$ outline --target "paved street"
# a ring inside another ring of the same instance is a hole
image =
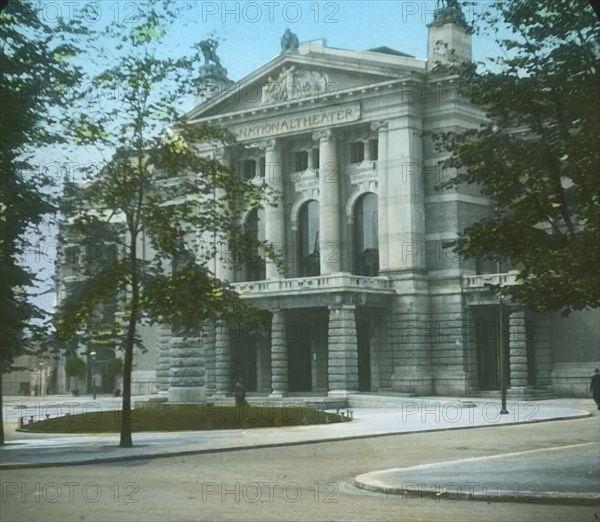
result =
[[[571,401],[570,406],[589,410],[593,416],[567,420],[443,431],[430,431],[287,446],[83,465],[25,469],[2,469],[2,521],[204,520],[291,521],[350,520],[410,520],[491,521],[552,520],[595,521],[600,514],[600,506],[589,502],[549,503],[537,493],[548,485],[590,493],[598,493],[598,483],[593,474],[600,448],[600,417],[589,401]],[[431,497],[424,494],[386,494],[359,489],[354,485],[357,476],[396,468],[413,468],[403,479],[419,485],[436,483],[443,494]],[[469,480],[489,496],[486,502],[452,495],[452,487]],[[494,487],[508,485],[518,492],[518,501],[499,502],[494,496]],[[26,439],[16,434],[9,439],[27,446]],[[44,453],[40,445],[34,453]],[[566,410],[565,402],[557,401]]]

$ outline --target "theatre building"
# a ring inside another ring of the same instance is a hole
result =
[[[258,237],[272,242],[281,250],[284,268],[270,264],[234,269],[223,263],[216,263],[217,276],[233,283],[243,297],[257,302],[269,311],[271,319],[262,332],[249,332],[232,324],[205,324],[201,339],[174,339],[169,329],[143,330],[147,339],[153,339],[155,350],[136,356],[133,393],[160,392],[176,403],[232,395],[233,379],[243,377],[248,392],[268,397],[313,396],[343,397],[360,392],[453,396],[493,395],[500,389],[499,368],[502,350],[507,363],[509,396],[583,395],[592,371],[598,364],[598,312],[575,313],[568,319],[538,314],[489,292],[488,283],[512,285],[516,275],[508,266],[459,259],[445,243],[456,238],[460,230],[491,213],[495,203],[467,184],[447,192],[434,188],[452,173],[439,169],[440,156],[422,132],[475,128],[484,120],[484,112],[457,89],[457,77],[432,70],[436,62],[471,60],[471,40],[459,13],[441,7],[429,27],[428,59],[416,58],[386,47],[361,52],[327,47],[325,40],[310,41],[285,50],[241,81],[227,85],[207,76],[207,89],[187,118],[196,123],[228,127],[240,140],[236,146],[207,151],[236,166],[239,175],[268,184],[282,195],[277,205],[249,210],[242,220]]]

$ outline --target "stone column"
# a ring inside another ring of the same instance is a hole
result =
[[[547,316],[541,314],[535,315],[535,321],[530,326],[529,331],[535,350],[536,380],[536,388],[543,388],[550,389],[552,383],[551,379],[552,363],[551,337],[550,328],[550,321]]]
[[[425,219],[424,186],[422,172],[422,140],[420,133],[422,129],[421,118],[415,114],[389,121],[387,152],[387,192],[388,221],[387,238],[381,238],[388,246],[388,269],[392,271],[423,271],[425,267]]]
[[[202,336],[204,341],[204,348],[206,367],[206,376],[207,396],[213,396],[216,392],[216,352],[215,348],[216,340],[216,327],[215,322],[211,320],[208,320],[203,323],[203,332]]]
[[[334,305],[329,307],[328,348],[328,365],[329,395],[343,395],[358,390],[358,354],[357,337],[354,305]]]
[[[273,312],[272,323],[271,327],[272,331],[271,336],[271,381],[272,391],[271,396],[278,397],[282,397],[286,395],[288,391],[288,360],[287,343],[285,329],[285,317],[283,311],[278,310]]]
[[[221,397],[231,397],[233,392],[231,348],[231,332],[229,326],[225,321],[220,320],[216,322],[215,343],[215,381],[216,391],[215,395]]]
[[[337,158],[337,149],[335,136],[330,130],[315,132],[312,139],[319,140],[320,155],[319,176],[319,221],[320,271],[322,275],[340,272],[341,268],[340,214],[339,191],[340,174]]]
[[[527,349],[526,342],[526,333],[525,312],[521,310],[511,312],[509,316],[509,346],[510,386],[511,392],[524,390],[528,385]]]
[[[275,202],[277,206],[266,205],[265,212],[265,239],[274,245],[276,250],[280,255],[284,248],[285,236],[285,213],[283,197],[284,193],[284,186],[282,166],[282,153],[280,144],[275,140],[271,140],[266,144],[265,175],[265,181],[269,188],[277,192]],[[266,279],[277,279],[285,276],[278,269],[275,263],[267,261],[266,266]]]
[[[370,162],[371,160],[370,140],[368,139],[367,139],[363,141],[364,153],[364,162]]]
[[[378,132],[378,158],[377,162],[378,180],[378,198],[379,256],[380,271],[385,271],[390,269],[388,242],[389,237],[388,212],[388,163],[387,159],[388,155],[388,126],[387,122],[375,122],[371,124],[371,129]]]
[[[157,351],[157,359],[156,372],[157,388],[160,395],[164,395],[167,394],[169,388],[170,360],[170,350],[169,343],[171,335],[171,329],[161,325],[157,328],[157,339],[156,343]]]
[[[202,343],[199,337],[175,337],[170,340],[170,365],[168,399],[170,403],[192,403],[205,402],[206,398],[205,375],[205,363],[202,351]]]

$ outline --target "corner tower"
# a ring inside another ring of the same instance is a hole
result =
[[[428,47],[428,59],[431,69],[438,62],[445,65],[457,64],[472,61],[471,32],[465,17],[457,0],[442,0],[441,4],[438,0],[438,6],[434,12],[434,19],[428,26],[429,30]]]

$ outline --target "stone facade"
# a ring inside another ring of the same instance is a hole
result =
[[[566,346],[556,346],[554,331],[564,324],[554,318],[539,316],[506,302],[502,303],[486,289],[486,283],[512,284],[515,274],[502,268],[458,259],[444,244],[470,223],[489,214],[494,204],[471,185],[440,193],[434,187],[450,175],[437,167],[442,158],[422,136],[423,131],[469,129],[482,123],[485,113],[457,93],[455,76],[434,71],[435,64],[471,60],[471,38],[462,21],[447,12],[429,25],[429,55],[426,61],[386,50],[358,52],[328,48],[322,40],[301,43],[297,49],[286,50],[243,80],[203,101],[187,115],[192,123],[224,125],[237,135],[240,145],[219,151],[243,176],[261,178],[281,195],[275,206],[265,207],[260,232],[275,245],[285,260],[283,270],[268,262],[261,277],[217,263],[216,276],[233,283],[244,298],[253,300],[271,312],[272,319],[261,336],[246,335],[233,325],[206,322],[200,338],[167,340],[168,333],[162,329],[156,338],[156,389],[181,402],[232,396],[234,378],[243,378],[248,391],[263,395],[314,394],[339,396],[362,392],[465,396],[498,392],[500,350],[507,356],[509,395],[526,396],[537,390],[574,394],[585,393],[576,375],[589,375],[598,362],[598,314],[575,315],[570,324],[597,325],[580,334],[582,349],[571,359]]]

